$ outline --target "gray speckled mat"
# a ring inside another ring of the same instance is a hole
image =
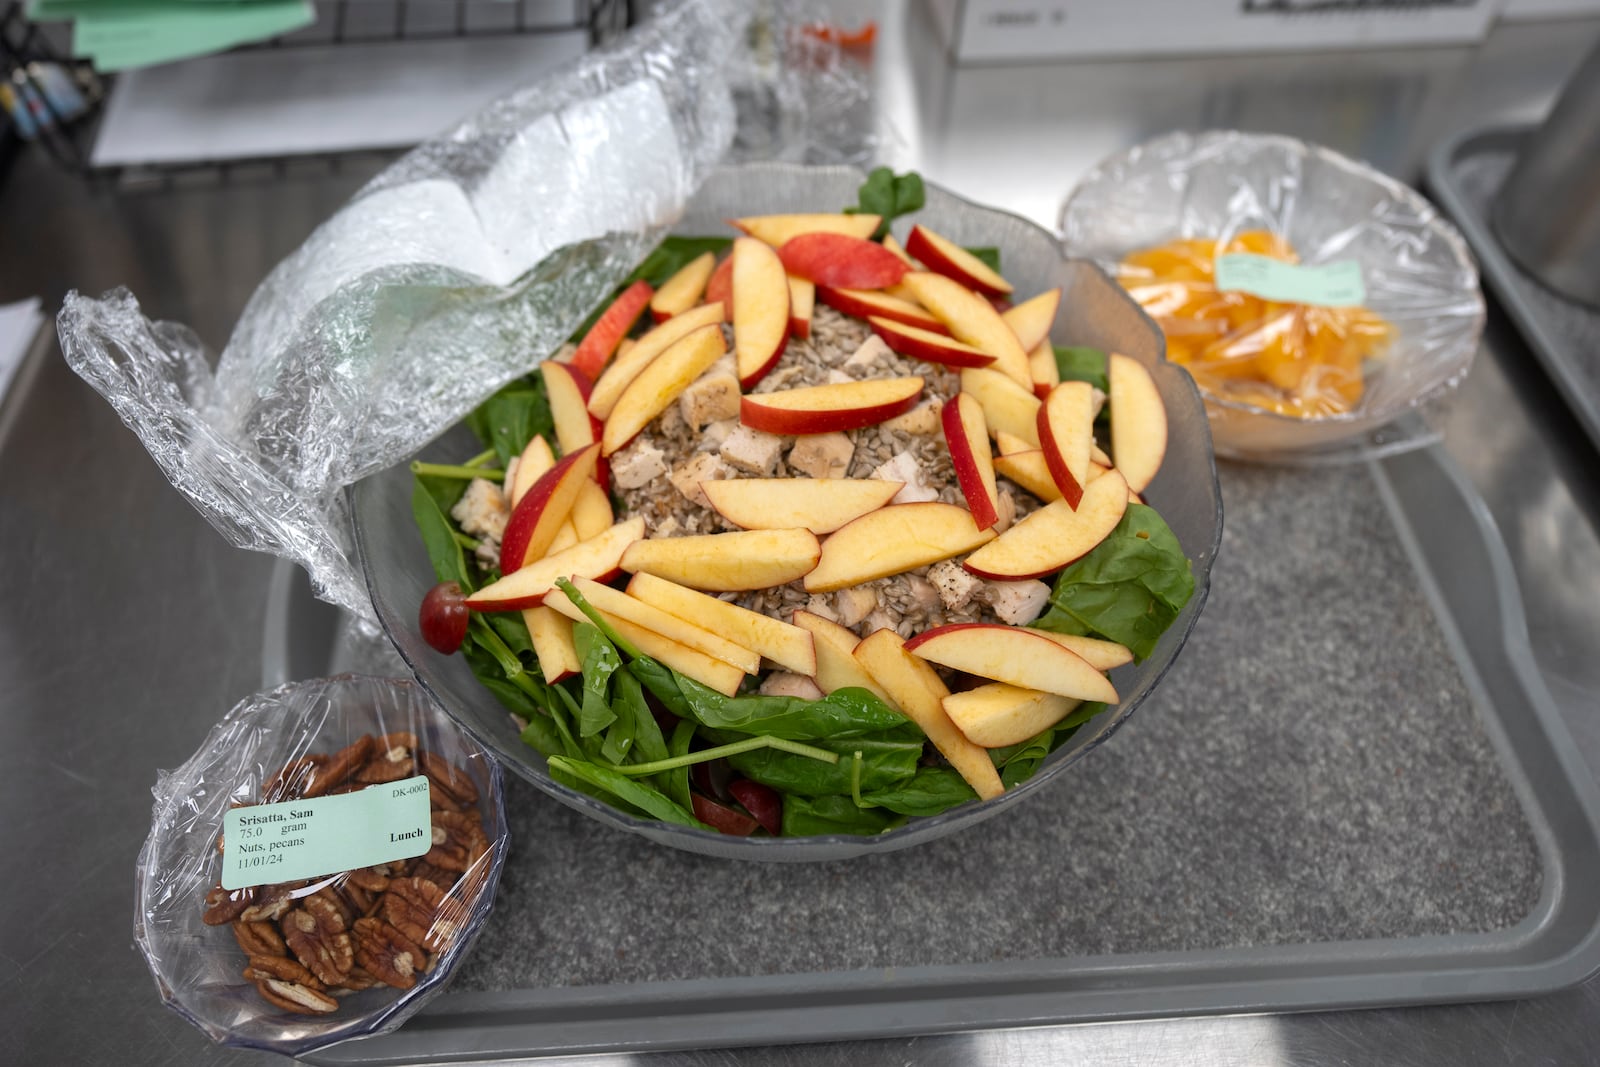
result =
[[[1535,842],[1367,472],[1359,467],[1304,472],[1229,466],[1223,472],[1227,529],[1210,600],[1191,641],[1162,687],[1114,738],[1048,791],[1007,815],[921,848],[855,862],[810,866],[740,865],[674,852],[591,822],[513,778],[507,806],[515,839],[490,926],[452,988],[467,991],[944,964],[1476,932],[1505,928],[1531,912],[1543,879]]]

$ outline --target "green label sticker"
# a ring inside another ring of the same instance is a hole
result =
[[[349,793],[231,809],[225,814],[222,887],[229,890],[312,878],[422,855],[432,847],[428,777],[418,776]]]
[[[1267,300],[1333,307],[1363,306],[1367,298],[1360,264],[1354,260],[1342,260],[1319,265],[1292,264],[1266,256],[1246,253],[1230,253],[1217,257],[1215,264],[1215,282],[1218,289],[1224,291],[1243,291]]]

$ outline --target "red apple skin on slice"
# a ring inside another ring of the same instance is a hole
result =
[[[830,592],[934,563],[965,553],[994,539],[993,530],[980,530],[967,508],[940,502],[919,502],[883,507],[843,526],[825,540],[817,567],[805,576],[804,587],[810,593]]]
[[[1023,349],[1030,353],[1047,340],[1058,310],[1062,291],[1056,287],[1003,311],[1002,318],[1012,329]]]
[[[733,263],[731,254],[719,263],[708,281],[704,295],[704,301],[708,304],[722,303],[724,321],[731,319],[732,313],[732,279]]]
[[[818,285],[816,292],[817,299],[842,313],[865,319],[878,318],[914,327],[929,332],[948,336],[948,330],[941,322],[916,304],[884,293],[869,290],[841,289]]]
[[[784,350],[788,335],[790,311],[790,294],[784,264],[769,246],[754,238],[735,239],[732,256],[732,319],[737,372],[742,388],[749,389],[776,365]]]
[[[621,574],[621,560],[626,549],[643,536],[645,525],[643,517],[635,517],[615,525],[597,537],[574,545],[562,552],[542,557],[470,595],[466,602],[470,609],[481,612],[532,608],[540,606],[559,578],[581,576],[605,582]]]
[[[1066,503],[1075,510],[1078,506],[1087,483],[1093,445],[1093,425],[1095,414],[1093,388],[1088,382],[1070,381],[1056,386],[1041,405],[1037,418],[1040,447],[1052,478]]]
[[[943,407],[941,414],[942,426],[957,478],[976,526],[981,530],[990,530],[998,521],[998,494],[987,429],[981,406],[968,394],[961,393]]]
[[[580,341],[570,363],[591,381],[598,375],[621,341],[648,305],[653,295],[653,289],[647,282],[640,280],[633,283],[616,298]]]
[[[803,340],[809,339],[811,331],[811,321],[814,309],[816,285],[809,280],[791,274],[787,278],[790,292],[790,309],[789,332],[792,337]]]
[[[995,361],[992,355],[956,340],[948,335],[876,316],[870,316],[868,322],[891,350],[906,357],[958,368],[976,368],[989,366]]]
[[[627,444],[653,419],[663,411],[697,378],[725,353],[726,347],[721,327],[708,325],[695,330],[674,342],[639,373],[616,401],[602,431],[602,449],[608,456]]]
[[[701,486],[713,508],[727,520],[744,529],[805,528],[818,535],[830,533],[849,522],[886,505],[904,483],[879,479],[733,478],[702,482]]]
[[[906,642],[906,650],[923,659],[973,675],[1023,688],[1055,693],[1073,699],[1117,703],[1118,694],[1107,678],[1072,651],[1026,628],[990,623],[955,623],[926,630]]]
[[[868,214],[847,215],[840,213],[828,214],[803,213],[752,216],[727,220],[735,227],[751,237],[761,240],[775,249],[780,247],[796,236],[809,233],[837,233],[864,239],[875,233],[881,221],[881,216]]]
[[[584,483],[591,478],[599,457],[598,445],[590,445],[563,458],[532,485],[519,502],[508,521],[502,538],[500,564],[502,574],[508,575],[518,570],[527,562],[542,557],[567,519]]]
[[[747,531],[655,539],[635,542],[620,563],[630,573],[644,572],[700,591],[731,592],[770,588],[796,580],[814,569],[821,552],[816,536],[805,529]]]
[[[1034,392],[1043,400],[1054,387],[1060,383],[1059,367],[1055,359],[1053,347],[1048,338],[1028,353],[1029,372],[1034,384]]]
[[[746,395],[741,398],[740,422],[755,429],[778,435],[808,435],[851,430],[878,424],[913,409],[922,395],[924,381],[920,376],[883,379],[871,379]]]
[[[653,295],[649,304],[653,320],[658,324],[686,311],[699,303],[715,266],[715,255],[708,251],[692,259],[671,276]]]
[[[901,259],[875,242],[841,234],[811,233],[791,238],[778,251],[788,273],[834,288],[879,289],[898,283],[908,268]]]
[[[671,319],[645,334],[627,351],[619,354],[605,370],[590,392],[588,405],[590,414],[603,422],[610,414],[615,404],[627,387],[650,362],[674,342],[703,326],[721,324],[724,320],[724,310],[720,301],[699,306],[674,315]]]
[[[990,297],[1005,297],[1013,291],[1010,283],[973,254],[951,241],[917,224],[908,235],[905,250],[931,271],[947,276],[982,295]]]
[[[1032,392],[1032,384],[1027,355],[1009,326],[986,300],[958,282],[939,274],[927,272],[908,272],[902,281],[916,296],[918,302],[943,322],[955,338],[995,357],[993,369],[1004,374],[1023,389]]]
[[[1087,554],[1117,527],[1128,505],[1126,480],[1114,469],[1090,482],[1076,511],[1063,500],[1055,501],[1028,516],[990,544],[983,546],[962,562],[965,569],[974,575],[992,580],[1015,581],[1039,578],[1059,570]]]
[[[1149,372],[1138,360],[1113,352],[1108,358],[1109,398],[1112,456],[1132,492],[1143,493],[1159,470],[1167,445],[1168,428],[1164,401]]]

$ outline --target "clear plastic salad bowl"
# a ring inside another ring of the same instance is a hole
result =
[[[925,209],[895,225],[898,237],[919,219],[965,246],[998,246],[1005,274],[1024,295],[1061,285],[1064,294],[1051,336],[1057,344],[1087,345],[1136,357],[1150,369],[1165,402],[1169,421],[1169,443],[1162,469],[1145,494],[1174,532],[1194,566],[1195,593],[1148,658],[1110,673],[1122,702],[1084,724],[1030,779],[992,800],[972,802],[873,836],[736,837],[637,818],[552,780],[542,754],[522,742],[511,716],[478,681],[461,655],[443,656],[426,645],[418,629],[418,605],[436,579],[411,514],[412,476],[404,463],[365,479],[351,490],[359,550],[375,609],[391,640],[422,683],[460,724],[515,771],[553,798],[606,824],[672,847],[723,858],[771,861],[829,861],[902,849],[972,826],[1052,787],[1074,763],[1109,738],[1148,697],[1181,651],[1204,604],[1222,527],[1221,503],[1210,433],[1202,400],[1187,372],[1165,361],[1162,334],[1113,280],[1088,261],[1065,259],[1051,234],[1019,216],[984,208],[930,185]],[[854,169],[765,164],[719,170],[702,188],[675,232],[688,235],[733,235],[726,218],[767,213],[826,211],[854,202],[864,176]],[[419,459],[452,462],[479,449],[468,429],[458,427],[423,451]]]

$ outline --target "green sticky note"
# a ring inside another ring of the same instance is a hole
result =
[[[1215,285],[1221,291],[1243,291],[1267,300],[1333,307],[1363,306],[1367,298],[1361,266],[1356,260],[1344,260],[1316,265],[1293,264],[1262,255],[1243,253],[1229,253],[1217,257],[1215,264]]]
[[[242,44],[268,39],[303,27],[316,21],[311,0],[256,0],[252,2],[189,2],[185,0],[139,0],[113,4],[98,0],[50,4],[51,9],[74,19],[74,54],[92,59],[99,70],[107,72],[141,67],[223,51]]]
[[[422,775],[349,793],[231,809],[225,814],[222,887],[229,890],[319,877],[422,855],[432,847],[428,777]]]

